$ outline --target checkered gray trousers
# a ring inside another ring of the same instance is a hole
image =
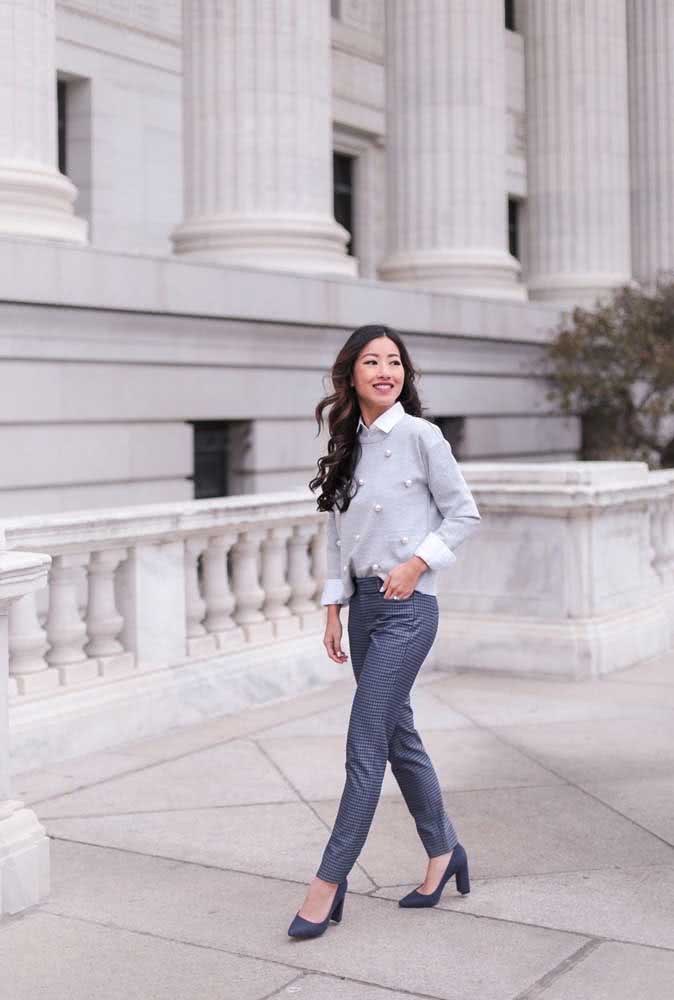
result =
[[[349,602],[348,630],[351,662],[357,685],[352,704],[346,742],[346,779],[334,825],[317,872],[318,877],[331,882],[339,882],[348,875],[365,842],[379,799],[388,759],[428,857],[448,853],[459,840],[445,811],[438,777],[415,726],[409,693],[437,633],[439,617],[437,597],[416,591],[408,598],[395,601],[379,592],[383,581],[377,576],[356,578],[356,589]]]

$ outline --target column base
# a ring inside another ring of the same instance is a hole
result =
[[[628,274],[591,272],[580,274],[553,274],[536,276],[526,282],[531,300],[555,303],[566,303],[588,307],[594,307],[598,299],[605,299],[618,287],[636,284]]]
[[[87,243],[88,221],[74,215],[73,207],[78,191],[68,178],[53,169],[37,164],[0,164],[0,232],[4,235],[82,244]]]
[[[345,229],[332,220],[318,217],[298,216],[294,217],[261,217],[257,218],[221,217],[186,222],[175,228],[171,234],[175,253],[189,255],[195,259],[256,268],[312,274],[330,274],[357,277],[357,260],[344,252],[348,236]]]
[[[14,914],[39,903],[48,895],[50,887],[50,865],[49,842],[45,829],[38,820],[33,810],[24,807],[23,801],[10,800],[0,803],[0,916]]]
[[[433,250],[394,254],[385,259],[378,269],[381,280],[396,282],[409,286],[481,297],[525,301],[527,297],[526,287],[517,280],[521,269],[518,261],[506,252],[483,250]]]

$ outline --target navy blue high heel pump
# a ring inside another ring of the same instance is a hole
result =
[[[298,911],[288,929],[288,934],[293,937],[304,938],[317,937],[325,931],[331,919],[338,924],[342,920],[345,894],[347,890],[348,880],[345,878],[339,883],[329,911],[325,920],[318,922],[312,922],[300,916]]]
[[[466,896],[470,891],[469,872],[466,852],[461,844],[457,843],[454,848],[448,864],[438,885],[433,893],[420,893],[415,889],[399,900],[399,907],[431,907],[436,905],[440,898],[445,885],[452,875],[456,875],[456,884],[458,892]]]

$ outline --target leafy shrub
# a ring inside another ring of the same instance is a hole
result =
[[[619,287],[605,302],[598,302],[594,309],[575,307],[559,324],[555,337],[545,348],[543,362],[549,386],[547,398],[556,401],[564,414],[580,416],[582,429],[581,459],[590,460],[643,460],[652,468],[674,466],[674,274],[661,274],[653,291],[629,286]]]

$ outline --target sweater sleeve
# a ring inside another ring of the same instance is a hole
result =
[[[429,532],[417,547],[414,554],[423,559],[432,570],[442,569],[456,561],[454,550],[477,529],[481,518],[474,499],[463,477],[449,443],[444,437],[424,449],[429,490],[443,517],[441,524],[434,530]]]
[[[341,554],[338,544],[338,537],[334,510],[328,511],[327,532],[327,572],[320,603],[323,605],[339,603],[344,603],[344,591],[341,576]]]

